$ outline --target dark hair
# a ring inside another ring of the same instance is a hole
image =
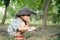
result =
[[[29,15],[15,15],[15,18],[21,18],[21,16],[31,16]]]
[[[15,18],[20,18],[22,19],[26,26],[27,24],[27,22],[20,17],[22,16],[26,16],[24,15],[18,16],[16,14]],[[25,15],[27,16],[31,16],[29,15]]]

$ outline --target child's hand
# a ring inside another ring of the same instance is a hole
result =
[[[28,31],[32,31],[36,30],[36,27],[30,27],[29,26]]]
[[[35,27],[30,27],[34,30],[37,28]]]

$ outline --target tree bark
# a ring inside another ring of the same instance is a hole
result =
[[[47,15],[48,10],[47,12],[48,8],[48,7],[50,3],[50,0],[45,0],[44,3],[43,15],[42,26],[43,29],[47,28],[46,27]]]
[[[7,6],[5,6],[5,12],[2,19],[2,23],[0,24],[4,24],[5,22],[7,11]]]

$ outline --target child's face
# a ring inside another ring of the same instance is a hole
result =
[[[28,16],[21,16],[22,19],[28,22],[30,21],[30,17]]]

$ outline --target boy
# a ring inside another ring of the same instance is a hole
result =
[[[25,7],[23,7],[15,16],[15,17],[11,23],[10,24],[7,30],[7,32],[11,35],[15,36],[17,38],[25,38],[22,36],[22,32],[23,33],[27,31],[35,31],[36,29],[36,27],[29,27],[29,22],[31,13],[32,14],[36,14],[34,12]]]

